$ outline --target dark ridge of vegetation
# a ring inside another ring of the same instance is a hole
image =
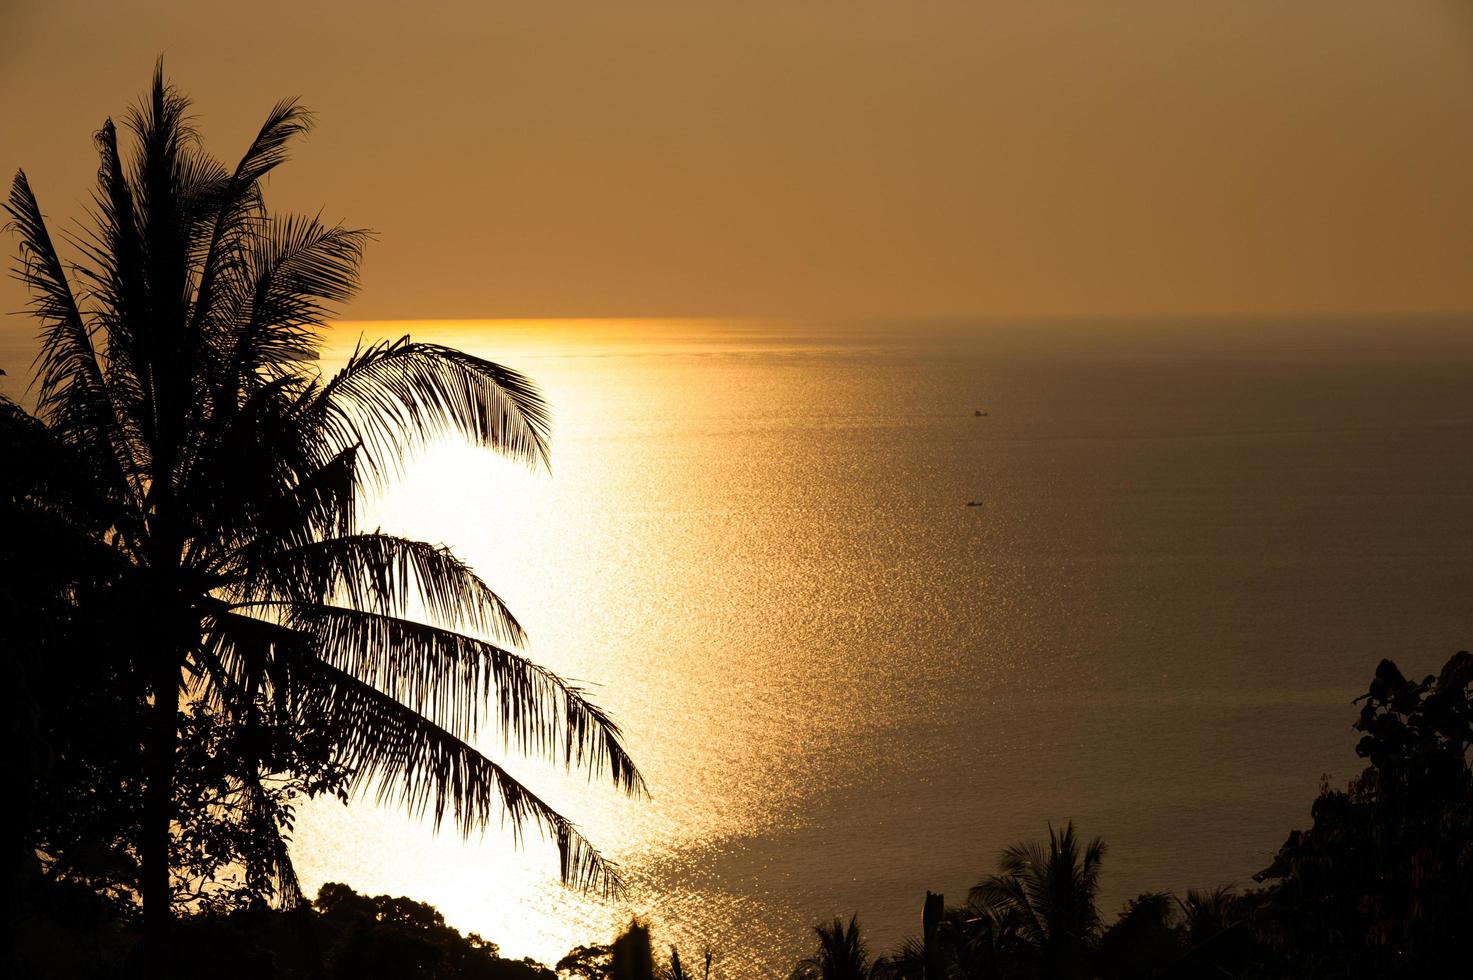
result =
[[[475,934],[465,935],[446,925],[440,913],[427,904],[404,898],[360,895],[344,884],[325,884],[316,899],[287,910],[262,907],[201,913],[181,918],[173,934],[171,957],[179,975],[207,975],[225,980],[338,980],[401,980],[555,980],[554,971],[532,961],[502,958],[496,945]],[[89,890],[68,882],[36,881],[3,975],[51,980],[74,980],[103,976],[127,979],[141,976],[140,934]]]

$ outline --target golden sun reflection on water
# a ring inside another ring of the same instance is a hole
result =
[[[299,829],[296,853],[308,890],[340,877],[361,890],[402,893],[433,902],[455,924],[498,941],[508,955],[530,955],[550,964],[577,943],[603,941],[633,914],[665,926],[662,912],[673,900],[668,879],[656,906],[644,878],[680,852],[729,837],[755,834],[782,821],[783,801],[796,796],[809,725],[784,711],[783,679],[765,687],[742,648],[762,638],[743,635],[740,607],[729,599],[725,614],[695,608],[691,595],[708,589],[761,605],[756,577],[743,578],[732,547],[742,511],[735,501],[715,499],[701,485],[710,463],[690,454],[680,441],[702,427],[730,427],[732,414],[713,401],[696,408],[667,360],[704,352],[705,324],[666,324],[658,333],[628,321],[486,323],[343,324],[328,338],[327,369],[347,356],[362,333],[367,341],[404,334],[457,346],[521,369],[540,385],[555,409],[552,473],[539,472],[463,445],[439,444],[414,459],[394,485],[363,504],[361,523],[453,546],[510,605],[530,634],[529,656],[581,685],[624,726],[630,748],[650,783],[649,800],[623,799],[613,788],[539,760],[509,757],[491,732],[480,746],[576,823],[594,844],[625,866],[632,888],[627,902],[601,904],[557,887],[555,848],[532,831],[519,851],[504,827],[464,843],[449,825],[438,835],[388,808],[311,803]],[[687,524],[681,534],[662,533],[671,521]],[[748,898],[727,896],[733,916]],[[715,937],[682,935],[697,946]]]

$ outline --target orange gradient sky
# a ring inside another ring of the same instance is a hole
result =
[[[273,207],[317,211],[377,230],[361,298],[348,312],[356,318],[757,315],[806,316],[1455,311],[1473,309],[1473,7],[1464,0],[1119,0],[978,0],[920,3],[426,3],[96,4],[57,0],[0,6],[0,169],[25,167],[56,226],[81,214],[96,165],[89,134],[141,93],[160,51],[173,78],[193,97],[208,147],[232,160],[276,97],[300,94],[318,113],[319,129],[268,188]],[[0,309],[23,304],[17,285],[4,283]]]

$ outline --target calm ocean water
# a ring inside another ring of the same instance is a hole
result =
[[[310,891],[327,879],[432,901],[458,926],[550,963],[576,943],[604,941],[634,913],[689,954],[711,945],[723,977],[785,974],[814,921],[857,910],[877,951],[917,929],[926,888],[960,900],[1006,844],[1068,819],[1107,840],[1106,913],[1142,890],[1248,882],[1307,813],[1324,773],[1339,783],[1356,772],[1352,704],[1383,655],[1424,673],[1473,638],[1473,322],[1418,320],[819,326],[734,324],[360,325],[371,331],[446,340],[521,368],[543,385],[558,412],[552,475],[535,475],[464,448],[435,449],[369,509],[368,521],[453,545],[510,601],[531,633],[534,658],[585,683],[624,726],[654,794],[643,802],[514,757],[508,763],[623,863],[634,888],[627,904],[601,905],[558,889],[554,850],[534,837],[516,852],[499,831],[468,841],[370,804],[313,803],[297,832],[298,867]]]

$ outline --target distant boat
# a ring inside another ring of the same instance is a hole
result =
[[[974,412],[974,417],[984,417],[988,416],[988,412],[979,409]]]
[[[965,505],[968,507],[977,507],[982,506],[982,502],[978,501],[970,501]]]

